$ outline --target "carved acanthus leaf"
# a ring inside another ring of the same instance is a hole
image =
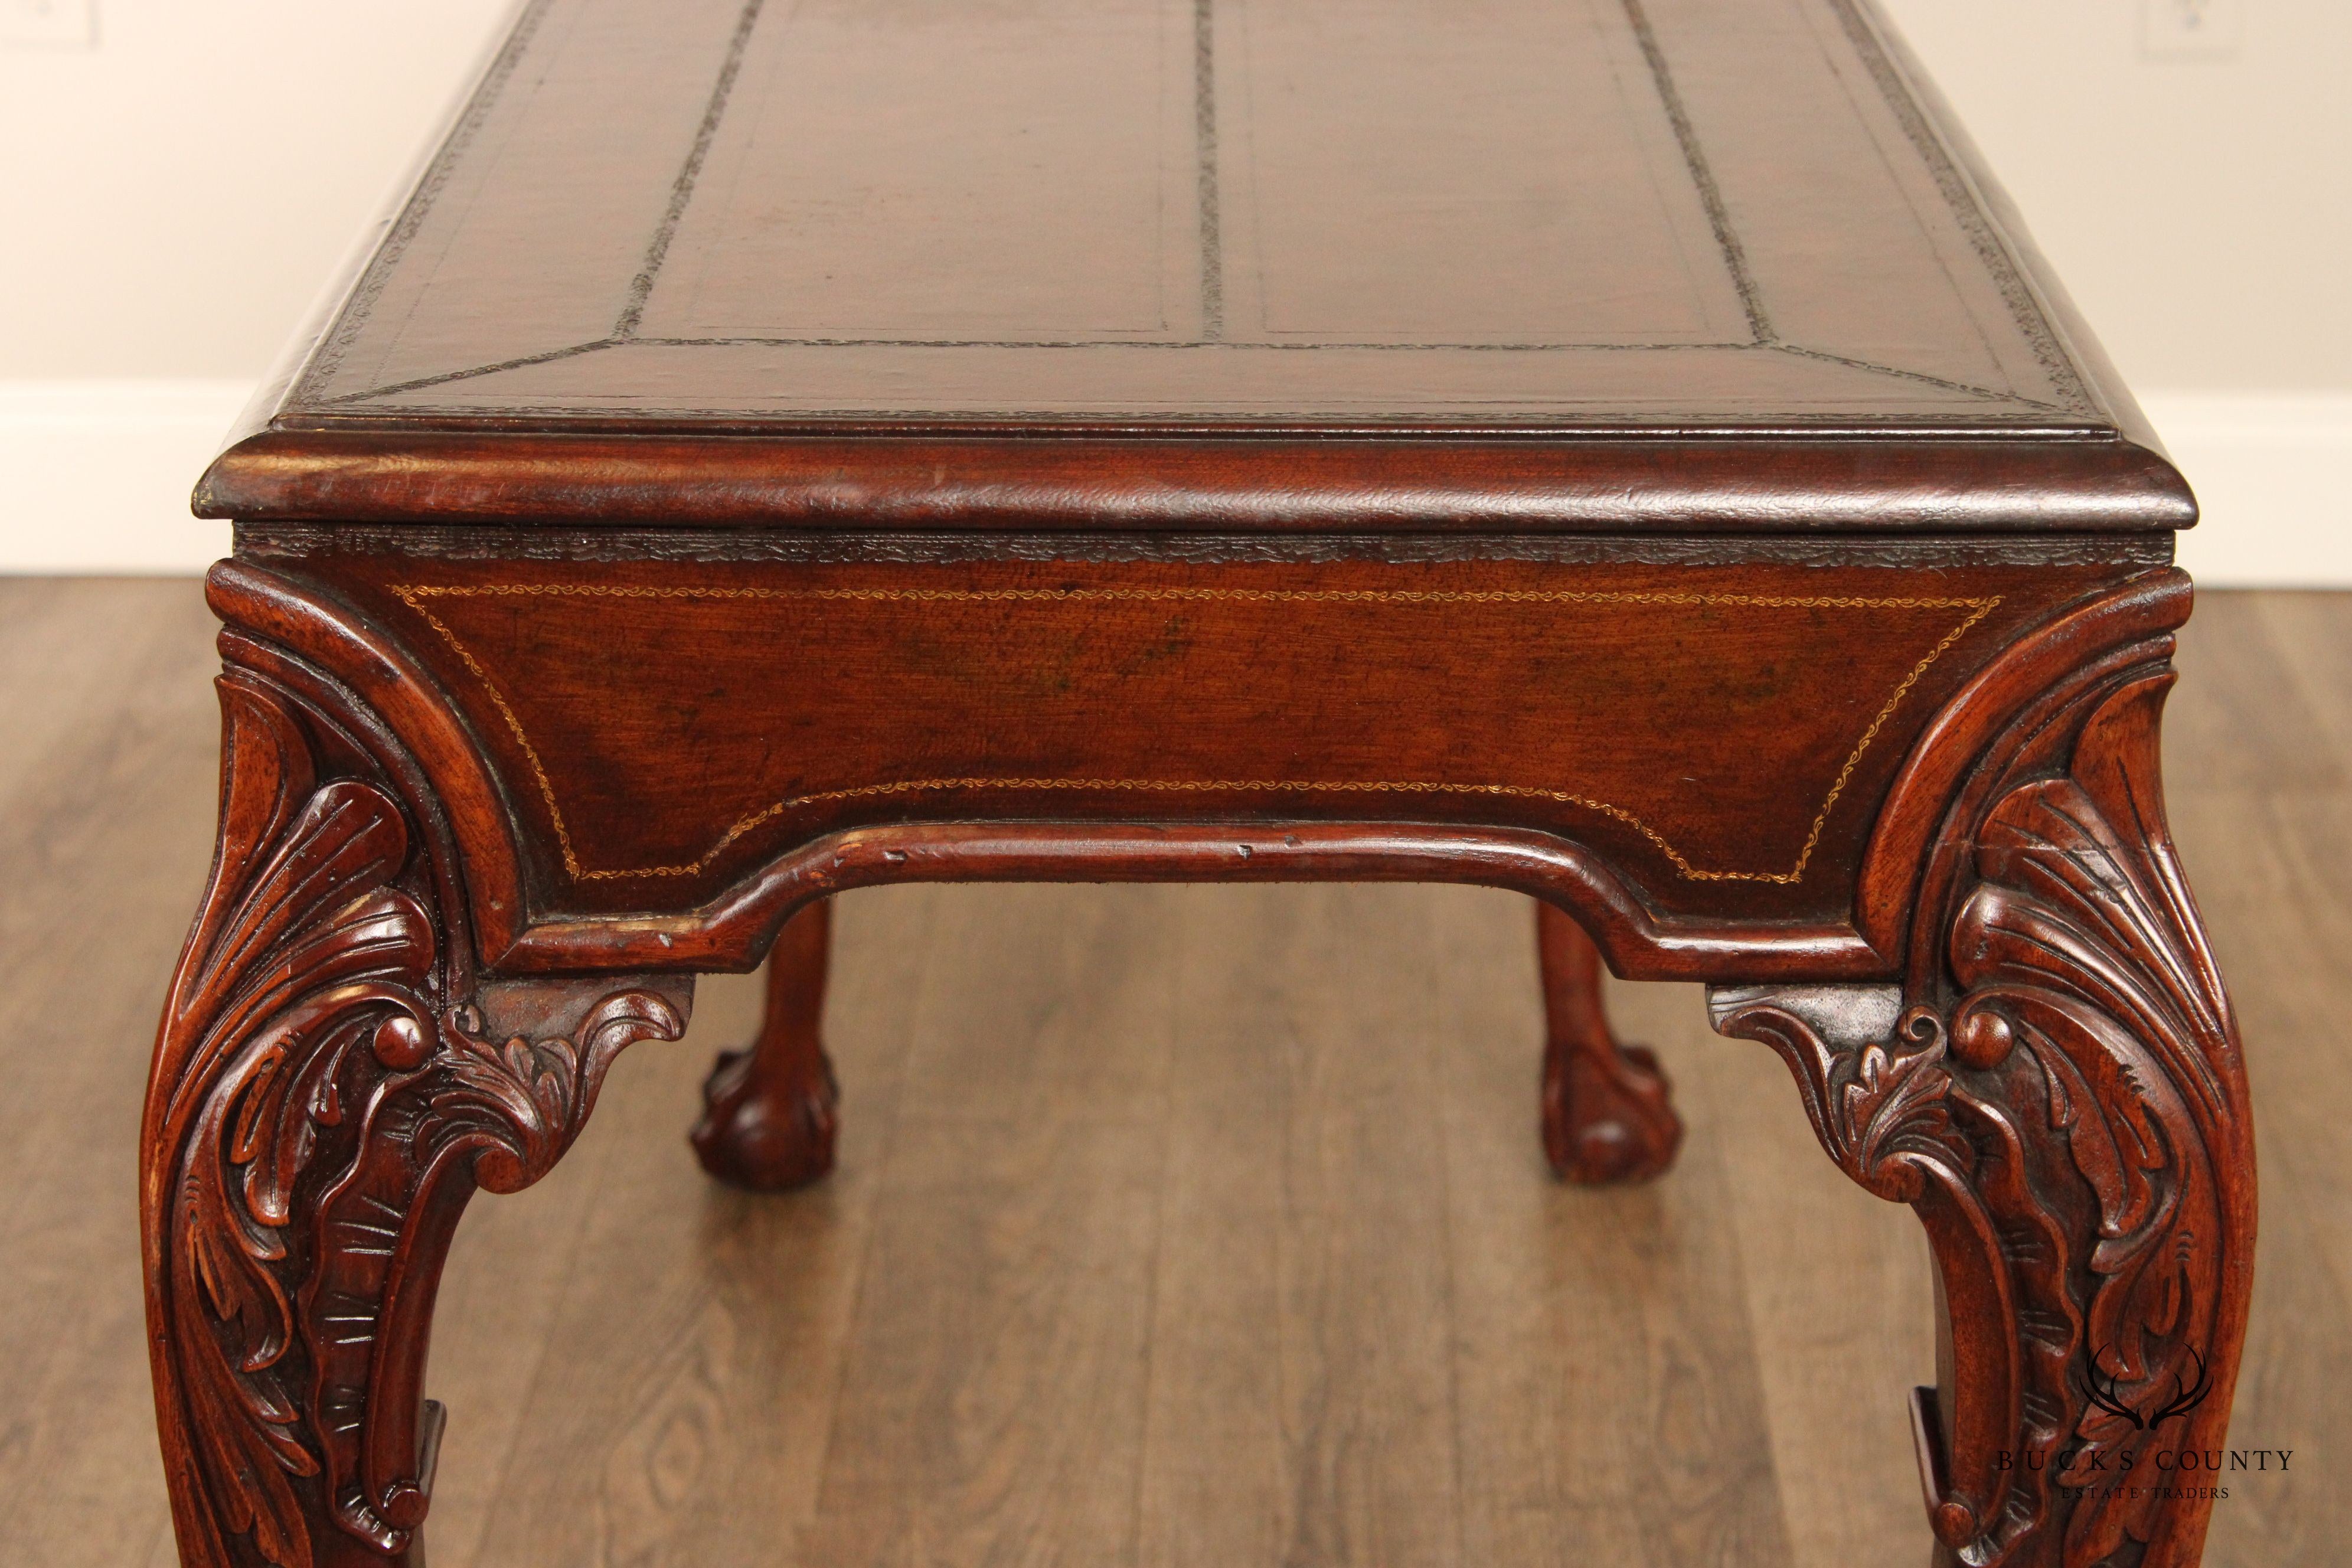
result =
[[[403,1550],[424,1514],[433,1434],[418,1427],[423,1327],[456,1214],[477,1184],[511,1192],[542,1176],[578,1134],[612,1059],[634,1039],[681,1032],[678,1013],[656,994],[626,991],[602,1001],[571,1038],[487,1040],[472,1006],[433,1006],[446,986],[432,913],[406,886],[414,848],[402,807],[377,784],[345,777],[320,784],[300,722],[269,693],[226,682],[222,859],[166,1009],[149,1114],[151,1288],[176,1349],[163,1377],[183,1441],[165,1447],[205,1472],[183,1496],[215,1500],[193,1526],[211,1563],[258,1558],[290,1568],[314,1561],[321,1517],[385,1553]]]
[[[2158,805],[2155,723],[2168,678],[2156,676],[2111,693],[2084,725],[2065,775],[2028,780],[1998,798],[1976,828],[1972,878],[1949,928],[1947,975],[1914,995],[1890,1039],[1827,1038],[1811,1019],[1821,1005],[1790,1005],[1767,992],[1727,996],[1717,1027],[1769,1044],[1790,1063],[1823,1147],[1859,1184],[1918,1207],[1936,1244],[1948,1297],[1969,1299],[1953,1319],[1958,1352],[1975,1372],[1948,1418],[1956,1441],[1933,1512],[1938,1534],[1970,1568],[1994,1568],[2033,1540],[2033,1563],[2094,1568],[2128,1558],[2162,1530],[2158,1488],[2115,1487],[2074,1492],[2050,1483],[2062,1447],[2084,1474],[2110,1474],[2157,1439],[2154,1424],[2194,1407],[2187,1391],[2208,1384],[2231,1247],[2249,1244],[2251,1215],[2226,1214],[2221,1171],[2245,1168],[2243,1090],[2234,1026]]]
[[[484,1037],[479,1013],[472,1007],[455,1008],[444,1022],[448,1046],[419,1136],[438,1144],[479,1146],[474,1174],[481,1186],[498,1194],[518,1191],[540,1179],[551,1169],[585,1124],[612,1061],[629,1045],[646,1038],[676,1039],[684,1026],[669,1003],[651,992],[627,991],[608,997],[593,1009],[573,1037],[534,1042],[517,1037],[499,1043]]]
[[[408,837],[397,807],[373,785],[343,780],[313,789],[308,748],[285,717],[238,687],[225,688],[224,869],[251,868],[240,886],[216,886],[201,917],[166,1016],[157,1070],[172,1084],[149,1148],[172,1151],[169,1193],[163,1259],[180,1341],[215,1352],[184,1356],[179,1371],[196,1462],[210,1470],[211,1493],[228,1501],[227,1516],[209,1522],[217,1550],[224,1533],[245,1534],[272,1562],[307,1562],[310,1534],[291,1478],[316,1476],[320,1459],[302,1428],[292,1278],[299,1266],[288,1233],[296,1193],[318,1152],[320,1131],[340,1122],[345,1061],[384,1032],[426,1028],[420,992],[434,962],[430,922],[419,904],[390,883],[408,858]]]
[[[2244,1122],[2234,1020],[2175,859],[2158,803],[2154,735],[2164,687],[2151,682],[2116,697],[2085,726],[2069,776],[2030,783],[2002,799],[1979,834],[1976,886],[1954,924],[1948,959],[1962,993],[1953,1023],[1990,1073],[2007,1067],[2011,1051],[2032,1065],[2048,1129],[2063,1140],[2074,1176],[2091,1196],[2095,1226],[2079,1241],[2080,1364],[2067,1394],[2074,1446],[2110,1469],[2158,1440],[2153,1418],[2205,1373],[2224,1289],[2221,1167],[2241,1164]],[[2085,1568],[2150,1535],[2152,1507],[2125,1488],[2089,1492],[2068,1521],[2065,1563]]]
[[[1834,1040],[1824,1036],[1806,1011],[1785,1004],[1769,991],[1718,1010],[1715,1026],[1725,1033],[1770,1045],[1790,1067],[1824,1151],[1858,1184],[1890,1201],[1913,1201],[1919,1194],[1923,1165],[1966,1170],[1973,1155],[1953,1121],[1945,1099],[1949,1084],[1943,1026],[1932,1013],[1916,1008],[1902,1016],[1896,1043]]]
[[[397,1359],[422,1340],[448,1229],[474,1186],[515,1192],[544,1176],[581,1131],[612,1062],[627,1045],[646,1037],[677,1038],[684,1024],[667,1000],[649,992],[624,991],[599,1003],[572,1038],[494,1040],[484,1036],[478,1009],[460,1005],[443,1015],[431,1055],[374,1085],[363,1134],[343,1173],[318,1201],[318,1262],[303,1294],[316,1379],[313,1395],[336,1520],[347,1531],[390,1552],[404,1546],[426,1512],[435,1433],[418,1427],[413,1390],[385,1390],[394,1366],[411,1382],[422,1368]]]

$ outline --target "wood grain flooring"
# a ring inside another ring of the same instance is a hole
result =
[[[625,1058],[582,1143],[540,1188],[474,1205],[444,1290],[430,1389],[453,1408],[432,1526],[435,1568],[726,1568],[738,1564],[929,1568],[1838,1568],[1927,1559],[1901,1397],[1932,1374],[1926,1251],[1908,1215],[1854,1189],[1819,1154],[1780,1066],[1761,1047],[1714,1038],[1693,988],[1615,987],[1624,1031],[1661,1050],[1691,1130],[1675,1173],[1636,1192],[1582,1194],[1547,1179],[1534,1133],[1538,1004],[1528,907],[1507,894],[1432,888],[1024,888],[861,891],[845,900],[829,1030],[846,1090],[841,1171],[819,1191],[761,1200],[710,1186],[682,1142],[711,1050],[749,1032],[759,989],[747,976],[706,981],[688,1041]],[[194,584],[13,581],[0,591],[0,1563],[162,1568],[173,1560],[148,1399],[136,1271],[132,1142],[152,1023],[209,852],[215,740],[209,623]],[[2214,1568],[2321,1568],[2352,1552],[2352,596],[2208,595],[2189,634],[2167,747],[2176,824],[2245,1020],[2263,1159],[2262,1276],[2232,1443],[2294,1450],[2289,1474],[2240,1479],[2214,1516]]]

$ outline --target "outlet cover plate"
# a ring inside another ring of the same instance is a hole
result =
[[[0,48],[90,48],[97,41],[96,0],[0,0]]]
[[[2228,59],[2237,58],[2243,41],[2246,0],[2143,0],[2143,51],[2147,58],[2158,59]]]

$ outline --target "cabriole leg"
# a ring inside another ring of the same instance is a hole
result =
[[[822,1040],[822,1017],[830,957],[832,903],[828,899],[805,906],[789,920],[776,939],[768,962],[765,1014],[758,1035],[747,1049],[721,1053],[705,1088],[706,1111],[690,1136],[701,1163],[714,1177],[741,1188],[768,1192],[790,1190],[819,1180],[833,1167],[837,1125],[838,1087]]]
[[[1715,992],[1717,1027],[1769,1044],[1789,1062],[1824,1148],[1850,1175],[1878,1195],[1911,1204],[1927,1228],[1948,1319],[1939,1387],[1920,1390],[1913,1409],[1938,1562],[2005,1568],[2191,1568],[2200,1559],[2211,1500],[2201,1456],[2223,1447],[2251,1283],[2255,1214],[2252,1142],[2236,1027],[2164,824],[2157,763],[2158,721],[2170,674],[2158,672],[2103,694],[2066,754],[2030,763],[1946,826],[1906,985]]]
[[[1546,1153],[1555,1172],[1564,1180],[1587,1184],[1638,1181],[1657,1176],[1671,1165],[1682,1138],[1682,1125],[1669,1100],[1669,1086],[1654,1053],[1643,1047],[1620,1047],[1610,1028],[1603,1007],[1601,955],[1575,919],[1546,902],[1537,902],[1537,927],[1547,1024],[1541,1100],[1541,1131]]]
[[[687,981],[476,986],[462,942],[453,940],[413,818],[346,734],[261,679],[226,676],[220,849],[159,1031],[142,1131],[142,1185],[147,1302],[159,1424],[181,1557],[192,1568],[417,1564],[443,1412],[420,1396],[435,1296],[450,1235],[474,1190],[517,1191],[550,1170],[585,1122],[609,1063],[627,1043],[681,1032]]]

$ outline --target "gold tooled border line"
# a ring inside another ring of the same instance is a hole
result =
[[[412,585],[392,590],[443,638],[487,692],[528,760],[551,817],[568,874],[576,881],[697,877],[744,835],[795,808],[847,800],[947,790],[1209,793],[1361,793],[1485,795],[1539,800],[1589,810],[1625,824],[1654,844],[1686,880],[1793,884],[1801,879],[1832,810],[1863,757],[1905,697],[1939,658],[2001,603],[2000,597],[1895,597],[1626,591],[1258,590],[1202,588],[921,589],[692,587],[611,584]],[[474,654],[421,601],[428,598],[500,596],[821,600],[869,602],[1234,601],[1261,603],[1532,604],[1633,603],[1798,608],[1964,608],[1970,611],[1904,676],[1846,758],[1813,821],[1794,867],[1785,873],[1699,869],[1657,830],[1622,806],[1563,791],[1510,784],[1394,781],[1340,782],[964,777],[899,781],[788,796],[739,820],[701,857],[688,864],[622,869],[588,869],[580,863],[549,774],[519,718]]]

